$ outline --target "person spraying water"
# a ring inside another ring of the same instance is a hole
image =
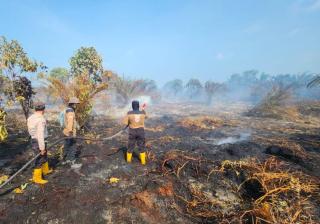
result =
[[[132,159],[132,153],[136,145],[137,145],[140,153],[140,160],[142,165],[146,165],[146,160],[145,139],[145,133],[144,129],[145,125],[144,123],[146,118],[147,118],[147,115],[145,111],[146,105],[146,103],[143,104],[140,111],[139,102],[140,101],[135,100],[133,101],[132,102],[132,110],[128,112],[126,116],[123,121],[123,125],[129,126],[128,147],[128,149],[126,155],[127,159],[126,157],[128,163],[131,163]]]

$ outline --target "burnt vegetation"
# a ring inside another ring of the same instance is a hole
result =
[[[232,75],[228,81],[221,83],[210,80],[200,81],[197,77],[187,80],[173,79],[160,88],[154,80],[132,79],[102,67],[103,59],[93,47],[81,47],[69,61],[71,69],[55,68],[49,70],[43,65],[29,59],[19,44],[2,39],[0,43],[0,93],[3,98],[2,106],[8,114],[5,125],[8,130],[8,138],[0,144],[0,180],[13,174],[33,156],[28,144],[25,121],[35,100],[41,100],[47,103],[46,115],[48,119],[49,142],[62,135],[57,119],[62,106],[73,96],[80,98],[80,104],[76,112],[81,130],[81,136],[93,139],[77,143],[80,165],[68,167],[61,164],[60,159],[63,146],[59,144],[50,150],[50,163],[55,169],[46,186],[40,187],[29,182],[30,170],[23,172],[0,192],[0,222],[5,223],[218,223],[284,223],[320,223],[320,210],[319,181],[320,159],[319,149],[320,145],[319,128],[320,100],[319,78],[313,74],[289,74],[271,75],[252,70]],[[112,135],[123,128],[119,122],[129,108],[132,99],[138,99],[143,103],[147,103],[146,142],[148,161],[145,167],[141,166],[135,149],[132,164],[127,164],[124,158],[128,136],[122,135],[108,142],[97,142],[93,140]],[[37,78],[38,85],[33,85],[30,77]],[[22,189],[20,194],[14,193],[16,188]]]

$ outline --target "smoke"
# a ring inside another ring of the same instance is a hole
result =
[[[204,139],[200,138],[199,140],[206,144],[215,145],[232,144],[240,142],[249,140],[251,136],[251,132],[247,130],[246,131],[240,130],[234,130],[234,131],[227,133],[223,133],[219,131],[212,134],[214,136]],[[221,135],[224,136],[229,136],[227,137],[221,137]],[[241,132],[240,133],[240,134],[237,133]]]
[[[259,104],[272,89],[276,85],[292,86],[293,91],[293,103],[296,101],[315,99],[320,99],[320,88],[306,88],[307,84],[316,76],[312,74],[298,74],[270,75],[252,70],[241,73],[232,75],[229,80],[223,83],[215,83],[210,81],[204,82],[196,79],[192,79],[186,82],[182,80],[176,79],[168,82],[161,89],[158,89],[155,82],[151,80],[131,80],[124,78],[119,78],[110,83],[110,88],[97,95],[94,102],[93,115],[97,115],[117,117],[124,116],[127,111],[131,110],[131,100],[137,100],[142,104],[147,103],[147,108],[160,102],[165,103],[178,103],[202,105],[206,105],[210,108],[220,105],[243,103],[251,106]],[[36,87],[36,97],[49,104],[52,109],[57,105],[61,105],[63,102],[58,101],[48,94],[47,88],[42,87]],[[237,138],[230,138],[225,141],[237,141]],[[215,84],[210,86],[208,83]],[[216,90],[216,86],[221,86],[217,89]]]
[[[154,102],[151,96],[146,95],[142,95],[137,97],[132,98],[125,104],[122,103],[124,102],[118,102],[115,96],[111,94],[110,98],[103,103],[102,104],[101,99],[97,99],[94,108],[94,113],[98,115],[109,116],[118,119],[122,118],[126,115],[128,111],[132,110],[132,106],[131,104],[133,100],[138,100],[141,108],[142,104],[146,104],[148,110],[148,107],[154,104]]]
[[[217,102],[230,103],[239,101],[248,103],[251,105],[257,105],[275,86],[290,87],[292,90],[293,102],[305,100],[315,100],[320,98],[320,87],[312,88],[307,88],[307,84],[316,77],[314,73],[290,74],[271,75],[255,70],[249,70],[241,73],[230,76],[229,80],[223,83],[215,83],[218,87],[219,85],[223,88],[216,90],[214,84],[211,89],[209,85],[205,85],[209,83],[214,83],[210,81],[204,82],[200,82],[196,79],[190,79],[189,82],[185,83],[181,80],[173,80],[166,83],[162,89],[162,95],[167,101],[199,103],[206,105],[213,105]]]
[[[249,139],[251,135],[250,133],[240,133],[240,135],[239,136],[223,138],[216,141],[215,144],[216,145],[229,144],[233,144],[238,142],[245,141],[249,140]]]
[[[132,101],[135,100],[139,101],[140,108],[143,104],[146,104],[148,106],[152,105],[153,103],[151,96],[143,95],[141,96],[140,96],[130,99],[128,103],[123,107],[121,106],[123,109],[123,110],[127,111],[132,110]]]
[[[152,105],[153,101],[152,103],[152,99],[151,96],[144,95],[142,96],[136,97],[136,98],[131,100],[132,103],[132,100],[138,100],[140,104],[141,107],[143,104]]]

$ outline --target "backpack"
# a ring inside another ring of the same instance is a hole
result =
[[[65,126],[65,109],[63,110],[59,113],[58,120],[61,128],[64,128]]]

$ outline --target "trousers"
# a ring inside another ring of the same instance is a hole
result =
[[[71,161],[76,159],[76,153],[77,155],[76,146],[76,141],[73,137],[65,139],[64,148],[64,159],[67,160],[71,160]]]
[[[140,128],[132,129],[130,127],[129,131],[128,144],[128,152],[131,153],[132,153],[136,145],[137,145],[140,153],[146,152],[145,151],[145,133],[144,128]]]
[[[41,155],[35,160],[34,167],[35,168],[41,168],[42,164],[46,163],[48,161],[47,152],[43,155]],[[31,142],[32,149],[33,149],[35,153],[39,153],[40,151],[37,139],[32,139]]]

